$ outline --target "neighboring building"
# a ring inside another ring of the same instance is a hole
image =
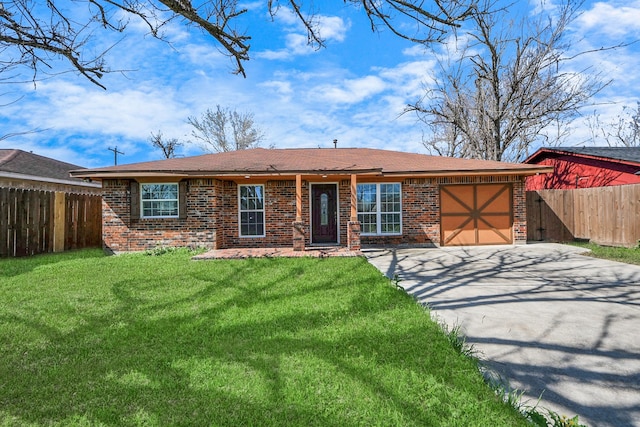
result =
[[[524,161],[525,164],[552,166],[554,170],[553,174],[532,176],[527,179],[526,190],[552,189],[570,189],[609,186],[640,183],[640,147],[560,147],[554,148],[546,147],[540,149]]]
[[[0,257],[28,256],[43,253],[90,247],[99,247],[101,243],[101,185],[88,179],[70,177],[69,170],[79,170],[79,166],[16,149],[0,149]]]
[[[100,194],[101,190],[99,184],[85,179],[71,177],[68,171],[80,169],[82,167],[72,164],[63,162],[17,149],[0,149],[0,187],[50,191],[73,192]]]
[[[526,243],[525,177],[551,171],[550,167],[441,157],[362,148],[312,149],[263,149],[259,148],[199,156],[75,171],[72,176],[103,181],[103,241],[106,249],[114,252],[144,250],[160,245],[202,247],[217,249],[245,247],[293,247],[299,251],[310,245],[344,245],[356,250],[363,244],[464,245]]]

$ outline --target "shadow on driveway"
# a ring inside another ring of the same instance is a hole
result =
[[[397,275],[403,288],[419,302],[429,307],[436,319],[452,327],[459,324],[462,332],[492,370],[503,378],[511,388],[523,390],[526,403],[533,406],[542,395],[540,405],[569,416],[578,414],[582,422],[592,426],[640,426],[640,267],[583,256],[583,249],[557,244],[533,244],[520,246],[467,247],[447,248],[370,248],[363,251],[368,260],[390,279]]]

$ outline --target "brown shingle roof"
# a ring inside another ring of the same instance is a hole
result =
[[[489,161],[452,158],[394,151],[364,148],[290,149],[257,149],[245,150],[124,165],[72,172],[74,176],[95,177],[106,177],[129,176],[137,174],[168,174],[205,176],[250,174],[254,175],[269,174],[321,173],[357,173],[372,172],[385,175],[447,173],[507,172],[530,175],[550,168],[540,166]]]
[[[81,168],[80,166],[60,161],[21,150],[17,149],[0,149],[0,173],[5,172],[40,178],[81,182],[81,179],[71,178],[69,174],[70,170],[77,170]]]

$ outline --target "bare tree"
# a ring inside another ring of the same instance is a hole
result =
[[[578,15],[582,1],[566,0],[558,7],[556,16],[539,16],[536,20],[524,19],[517,21],[509,19],[507,8],[497,9],[490,13],[473,13],[470,22],[474,25],[457,41],[461,46],[455,55],[444,56],[440,61],[434,87],[426,91],[424,98],[407,107],[406,111],[416,113],[419,119],[426,124],[434,136],[423,140],[424,145],[433,152],[452,156],[493,160],[518,161],[526,157],[534,141],[547,144],[566,135],[565,124],[575,117],[588,100],[606,85],[598,74],[585,69],[578,72],[567,67],[572,59],[590,52],[569,55],[571,43],[566,34],[569,25]],[[486,0],[482,10],[489,10],[496,4]]]
[[[214,39],[234,63],[234,72],[245,76],[244,63],[249,60],[250,36],[235,27],[247,11],[238,0],[204,0],[194,3],[189,0],[77,0],[73,2],[73,11],[59,0],[40,2],[29,0],[15,0],[0,2],[0,50],[4,51],[0,63],[0,70],[6,70],[23,64],[32,70],[34,82],[38,70],[50,68],[53,59],[63,59],[82,75],[98,86],[105,88],[99,80],[110,71],[105,62],[105,53],[91,54],[92,40],[107,32],[123,33],[131,20],[142,20],[152,36],[163,40],[163,27],[176,20],[198,27]],[[353,6],[361,8],[368,17],[372,30],[382,26],[390,29],[394,34],[409,40],[421,42],[440,41],[449,30],[458,26],[475,8],[475,0],[344,0]],[[308,44],[318,47],[324,46],[315,12],[303,10],[303,0],[266,0],[266,7],[273,18],[282,6],[290,8],[307,30]],[[11,53],[4,50],[12,47]]]
[[[253,148],[257,147],[264,136],[263,132],[255,125],[253,113],[240,113],[234,110],[227,108],[223,108],[217,105],[216,110],[208,109],[203,114],[201,119],[193,117],[189,117],[187,122],[195,128],[192,131],[192,135],[205,151],[212,152],[225,152]]]
[[[607,123],[602,123],[599,115],[595,113],[590,117],[587,118],[587,125],[590,131],[592,141],[597,145],[602,141],[606,142],[608,146],[615,147],[640,147],[640,102],[637,102],[635,108],[624,106],[621,114],[611,121]]]
[[[167,159],[176,157],[176,149],[184,145],[176,138],[164,139],[162,132],[159,130],[155,135],[152,131],[149,140],[152,143],[153,147],[157,148],[161,150],[165,158]]]

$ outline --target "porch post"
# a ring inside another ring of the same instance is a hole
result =
[[[296,217],[293,223],[293,251],[304,251],[305,247],[305,241],[304,224],[302,220],[302,179],[299,173],[296,177]]]
[[[296,176],[296,222],[301,222],[302,220],[302,182],[301,175],[299,174],[297,175]]]
[[[357,216],[357,174],[351,174],[350,199],[350,219],[348,223],[347,234],[347,244],[349,249],[355,251],[361,250],[361,239],[360,241],[361,226]]]

